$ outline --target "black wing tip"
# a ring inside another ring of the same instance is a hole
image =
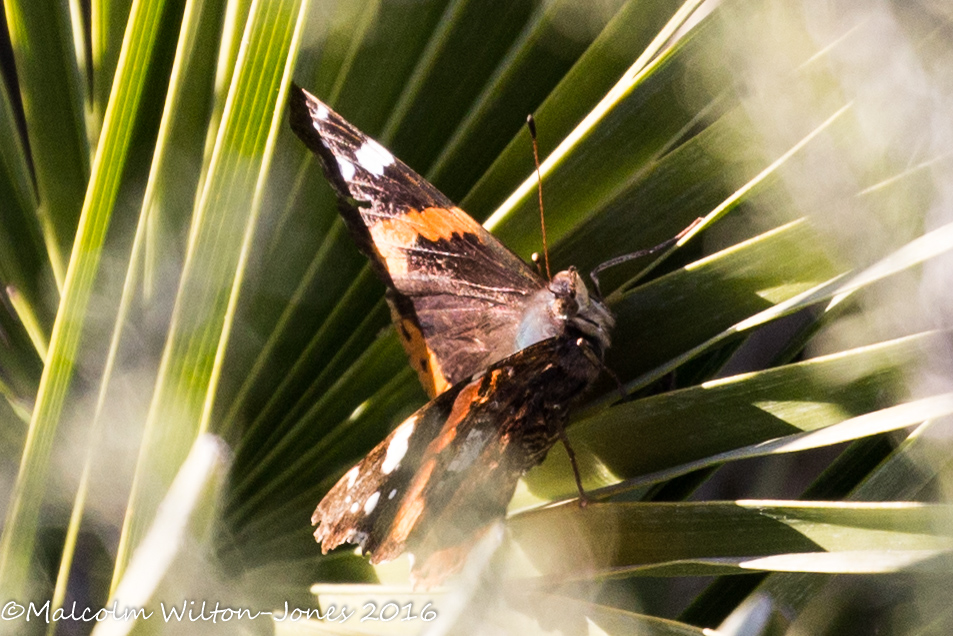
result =
[[[292,89],[288,97],[289,119],[290,128],[306,147],[320,159],[326,177],[341,197],[347,198],[351,196],[347,181],[341,173],[333,152],[323,138],[322,132],[313,114],[319,107],[326,109],[328,116],[343,122],[342,118],[323,102],[303,88],[292,82]]]
[[[292,81],[292,87],[288,97],[289,119],[289,124],[293,132],[314,152],[319,152],[318,147],[321,147],[320,136],[315,129],[314,121],[310,104],[314,102],[321,103],[318,99]]]

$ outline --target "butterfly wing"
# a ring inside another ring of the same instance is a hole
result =
[[[429,444],[439,433],[450,414],[455,400],[464,385],[456,385],[422,407],[398,426],[389,436],[368,453],[363,460],[345,473],[320,502],[312,516],[312,524],[317,526],[314,535],[325,553],[344,543],[359,545],[365,551],[374,550],[387,533],[402,498],[414,478]]]
[[[388,299],[397,331],[426,391],[432,397],[518,350],[517,333],[528,301],[545,284],[528,266],[426,180],[309,93],[295,86],[290,94],[290,121],[292,129],[320,159],[327,177],[339,195],[339,209],[358,247],[370,258],[376,272],[388,287]]]
[[[557,429],[566,416],[566,406],[594,380],[600,370],[586,341],[555,337],[533,345],[493,365],[477,377],[456,385],[435,399],[403,423],[359,464],[347,472],[319,505],[311,521],[320,525],[315,533],[324,552],[344,542],[356,543],[371,553],[372,563],[387,561],[408,550],[416,556],[412,573],[417,584],[434,585],[461,566],[469,549],[494,521],[503,517],[521,474],[541,461],[558,438]]]

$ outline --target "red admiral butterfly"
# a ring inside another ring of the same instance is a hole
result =
[[[614,320],[607,308],[592,296],[574,268],[558,273],[547,282],[427,181],[308,92],[294,86],[290,98],[290,126],[322,163],[326,177],[338,193],[339,210],[352,236],[387,287],[387,298],[398,334],[431,401],[405,421],[335,484],[311,516],[323,554],[345,542],[359,545],[378,564],[408,551],[416,556],[412,574],[416,585],[434,585],[462,567],[470,548],[505,511],[521,475],[540,462],[562,434],[569,404],[598,377]]]

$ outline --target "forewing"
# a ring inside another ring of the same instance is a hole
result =
[[[295,86],[290,95],[290,121],[292,129],[320,159],[327,177],[339,194],[339,209],[355,241],[387,285],[393,319],[412,364],[431,397],[517,351],[516,336],[526,303],[545,284],[526,264],[428,182],[309,93]]]

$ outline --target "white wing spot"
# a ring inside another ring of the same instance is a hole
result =
[[[351,505],[351,506],[349,510],[351,514],[356,513],[360,507],[358,503],[356,502]]]
[[[381,467],[381,472],[386,475],[396,469],[406,453],[409,445],[409,438],[413,432],[416,419],[417,418],[413,417],[400,425],[395,433],[393,438],[388,445],[386,455]]]
[[[388,500],[393,499],[394,496],[396,495],[397,491],[398,490],[394,489],[388,494]]]
[[[325,120],[328,118],[329,112],[328,108],[322,103],[319,103],[317,109],[314,113],[314,117],[320,120]]]
[[[336,159],[342,176],[345,181],[351,181],[353,178],[356,172],[355,166],[347,160],[337,155]]]
[[[359,472],[359,466],[355,466],[350,469],[346,475],[347,479],[347,485],[348,489],[353,488]]]
[[[385,167],[392,164],[395,161],[393,155],[375,141],[368,139],[355,154],[355,156],[361,166],[373,174],[379,176],[383,175]]]
[[[378,491],[372,494],[367,500],[364,505],[364,513],[368,515],[374,510],[380,497],[380,492]]]

